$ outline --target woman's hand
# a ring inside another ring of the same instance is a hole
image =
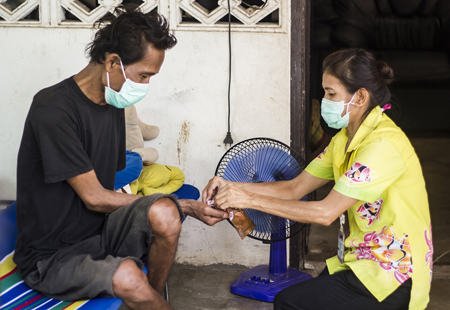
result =
[[[241,209],[252,208],[252,204],[255,203],[254,196],[256,195],[243,189],[236,183],[228,182],[225,186],[221,187],[214,198],[214,200],[216,207],[225,210],[229,208]]]
[[[205,204],[208,201],[213,199],[219,190],[227,184],[232,182],[227,181],[220,177],[216,176],[213,179],[209,180],[208,184],[207,185],[204,189],[202,193],[202,200]]]

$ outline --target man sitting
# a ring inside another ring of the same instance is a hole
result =
[[[32,288],[53,298],[64,300],[118,296],[132,309],[172,309],[161,295],[175,256],[181,228],[181,219],[187,213],[211,226],[227,217],[227,213],[193,200],[177,200],[170,196],[159,194],[143,197],[114,192],[115,173],[125,168],[125,139],[124,108],[137,102],[145,96],[150,78],[158,73],[164,60],[165,51],[176,44],[176,38],[170,33],[166,20],[158,14],[145,14],[135,9],[123,6],[116,9],[116,18],[99,30],[88,47],[90,62],[81,72],[36,94],[27,117],[18,157],[17,188],[17,222],[19,231],[14,258],[26,283]],[[141,260],[147,254],[148,275],[143,274]]]

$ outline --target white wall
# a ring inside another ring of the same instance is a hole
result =
[[[145,145],[157,148],[160,154],[159,163],[178,166],[185,172],[186,182],[197,186],[201,191],[215,171],[218,162],[226,150],[222,142],[225,137],[227,129],[228,43],[227,32],[199,32],[177,31],[178,45],[167,53],[161,72],[152,79],[149,94],[137,107],[141,120],[159,126],[161,130],[160,136]],[[88,29],[34,28],[0,28],[0,54],[2,61],[0,72],[0,146],[0,199],[15,199],[16,173],[16,159],[25,119],[34,94],[38,91],[78,72],[88,63],[83,50],[92,37],[93,31]],[[233,54],[231,131],[235,143],[251,137],[271,137],[289,144],[290,117],[289,112],[289,68],[289,33],[260,33],[238,32],[232,34]],[[233,227],[226,221],[211,227],[189,218],[184,224],[177,257],[177,261],[200,265],[214,263],[239,264],[252,266],[269,262],[269,246],[247,238],[242,242]]]
[[[17,155],[23,130],[24,122],[34,94],[41,89],[54,84],[76,73],[86,65],[87,61],[84,55],[84,48],[90,40],[93,33],[91,30],[31,28],[16,28],[0,27],[0,56],[2,60],[0,72],[0,113],[2,120],[0,124],[0,144],[1,148],[0,157],[0,199],[16,199],[16,169]]]

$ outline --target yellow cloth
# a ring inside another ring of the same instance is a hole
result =
[[[412,287],[409,309],[425,309],[428,302],[432,273],[432,260],[433,250],[428,200],[422,170],[417,156],[407,137],[378,106],[372,110],[358,130],[346,153],[345,148],[348,141],[348,132],[343,128],[332,140],[324,152],[308,165],[306,171],[317,177],[336,181],[334,189],[342,194],[360,200],[347,211],[350,231],[345,243],[347,250],[342,265],[336,256],[326,261],[331,274],[350,268],[374,296],[381,301],[391,294],[402,283],[412,277]]]
[[[157,193],[171,194],[177,190],[183,185],[185,178],[184,174],[180,168],[158,164],[152,164],[150,165],[144,165],[142,172],[138,179],[130,184],[131,191],[134,194],[145,196]]]

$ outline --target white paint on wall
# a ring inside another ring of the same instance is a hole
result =
[[[136,105],[141,121],[159,126],[161,131],[158,138],[145,144],[157,148],[160,155],[158,163],[179,166],[186,174],[186,183],[195,185],[201,191],[214,174],[217,164],[226,150],[222,142],[225,137],[227,129],[228,43],[227,32],[199,32],[177,31],[178,45],[168,52],[160,73],[151,80],[149,93],[143,101]],[[16,159],[25,119],[34,94],[41,89],[54,84],[80,71],[87,63],[84,52],[86,44],[90,42],[94,31],[88,29],[30,28],[0,28],[0,54],[2,58],[2,68],[0,72],[0,114],[2,118],[0,125],[1,164],[0,169],[0,199],[15,199],[16,173]],[[289,98],[290,69],[289,64],[289,33],[254,33],[239,32],[232,35],[233,45],[231,103],[231,127],[234,143],[253,137],[271,137],[289,144],[290,117]],[[211,227],[189,217],[184,224],[176,261],[199,265],[215,263],[238,264],[253,266],[269,262],[269,246],[248,238],[242,241],[232,226],[225,221]]]

